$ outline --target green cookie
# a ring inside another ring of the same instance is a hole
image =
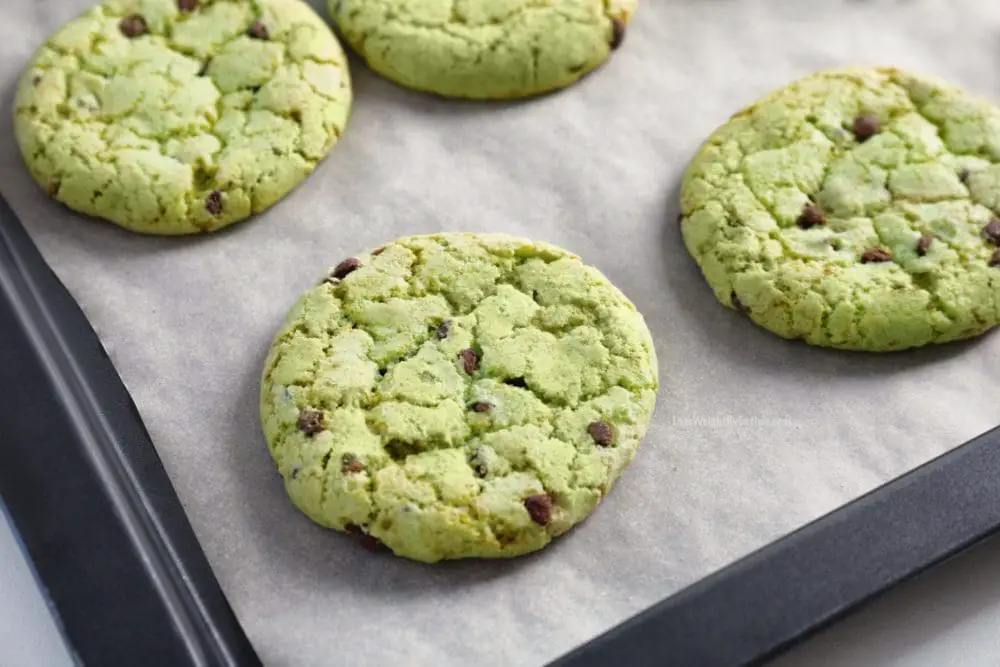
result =
[[[632,459],[650,421],[658,386],[657,360],[649,331],[635,307],[601,273],[560,248],[502,235],[443,234],[405,238],[339,264],[325,282],[307,292],[291,311],[268,356],[262,379],[261,414],[267,442],[293,502],[318,524],[360,535],[370,545],[384,544],[398,555],[426,562],[469,557],[511,557],[537,550],[584,519],[597,505]]]
[[[404,86],[449,97],[480,99],[508,99],[525,97],[566,87],[601,65],[624,39],[627,22],[634,12],[637,0],[457,0],[329,0],[332,14],[346,38],[375,71]]]
[[[710,138],[695,157],[684,178],[681,200],[683,238],[719,300],[784,338],[802,338],[810,344],[856,350],[887,351],[974,337],[1000,322],[1000,250],[1000,110],[944,82],[891,69],[851,68],[818,73],[773,93],[736,115]]]
[[[100,217],[139,233],[172,235],[213,231],[268,208],[301,182],[332,149],[346,123],[351,102],[350,79],[343,51],[327,25],[301,0],[111,0],[73,20],[42,47],[20,81],[15,104],[16,137],[26,163],[35,179],[58,200],[78,212]]]

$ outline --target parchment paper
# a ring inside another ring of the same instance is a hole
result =
[[[353,62],[356,98],[353,119],[335,153],[292,196],[265,215],[208,238],[164,239],[142,237],[75,215],[50,201],[21,167],[6,109],[0,127],[0,186],[47,258],[87,312],[129,386],[217,576],[267,665],[540,665],[708,573],[1000,422],[995,379],[1000,376],[1000,339],[992,335],[975,342],[882,356],[827,351],[781,340],[717,304],[682,246],[676,222],[678,180],[687,161],[708,133],[761,94],[817,69],[848,64],[891,64],[949,78],[975,92],[1000,101],[1000,3],[983,0],[645,0],[621,50],[604,69],[563,93],[511,105],[449,102],[402,90]],[[258,377],[270,338],[293,300],[333,263],[395,236],[443,230],[504,231],[559,243],[603,270],[645,313],[660,356],[663,387],[653,426],[633,466],[591,520],[540,554],[510,562],[468,562],[430,566],[366,552],[351,540],[313,525],[287,502],[259,430],[257,406]],[[89,0],[1,0],[0,83],[9,109],[14,78],[45,37],[89,4]]]

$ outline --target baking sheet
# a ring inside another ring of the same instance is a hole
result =
[[[272,211],[209,238],[145,238],[76,215],[53,203],[32,182],[20,163],[7,111],[0,119],[0,188],[93,323],[130,388],[216,574],[263,660],[267,665],[539,665],[727,563],[1000,422],[994,386],[1000,371],[1000,337],[885,356],[841,353],[783,341],[718,305],[683,248],[676,223],[678,181],[686,163],[706,134],[761,94],[814,70],[847,64],[891,64],[949,78],[972,91],[1000,101],[1000,4],[973,0],[887,0],[811,2],[792,0],[645,0],[623,47],[604,69],[563,93],[516,104],[468,104],[408,92],[374,76],[355,60],[355,111],[341,144],[308,181]],[[259,431],[257,408],[258,374],[271,337],[291,303],[333,263],[396,236],[445,230],[504,231],[564,245],[604,271],[644,312],[657,344],[663,386],[653,426],[633,466],[591,520],[538,555],[507,562],[467,562],[428,566],[366,552],[351,540],[313,525],[288,503]],[[90,0],[0,0],[0,95],[9,110],[14,79],[43,38],[88,5]]]

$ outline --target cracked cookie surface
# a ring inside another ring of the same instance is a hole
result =
[[[587,517],[632,459],[652,417],[658,386],[656,355],[648,329],[633,304],[599,272],[560,248],[503,235],[454,234],[408,237],[340,263],[325,282],[307,292],[291,310],[267,357],[261,387],[261,413],[265,436],[291,499],[304,513],[322,525],[362,536],[370,544],[383,544],[399,555],[426,562],[469,557],[511,557],[537,550]]]
[[[539,94],[568,86],[602,64],[623,41],[628,21],[636,9],[637,0],[329,0],[330,10],[344,37],[375,71],[404,86],[449,97],[480,99],[513,99]]]
[[[79,212],[102,218],[140,233],[174,235],[213,231],[267,209],[300,183],[332,149],[347,123],[352,92],[345,55],[329,27],[302,0],[118,0],[100,4],[69,23],[40,48],[19,83],[15,105],[15,132],[24,160],[35,179],[60,202]]]
[[[684,241],[721,303],[746,313],[756,323],[784,337],[805,339],[810,344],[855,350],[887,351],[974,337],[996,326],[1000,316],[1000,110],[942,81],[889,68],[848,68],[817,73],[770,94],[735,116],[706,141],[684,175],[681,198],[681,225]]]

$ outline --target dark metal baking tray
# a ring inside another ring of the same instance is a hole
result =
[[[46,265],[14,214],[0,197],[0,405],[0,491],[66,637],[81,664],[89,666],[220,667],[261,665],[212,573],[132,401],[98,339],[75,302]],[[593,667],[607,665],[693,667],[738,667],[760,664],[895,586],[996,533],[1000,524],[1000,432],[998,428],[854,501],[670,597],[552,663],[551,667]],[[351,664],[349,655],[330,663]]]
[[[260,664],[214,577],[129,394],[82,311],[45,263],[6,202],[0,197],[0,388],[0,494],[77,661],[86,666],[170,667],[251,666]]]

